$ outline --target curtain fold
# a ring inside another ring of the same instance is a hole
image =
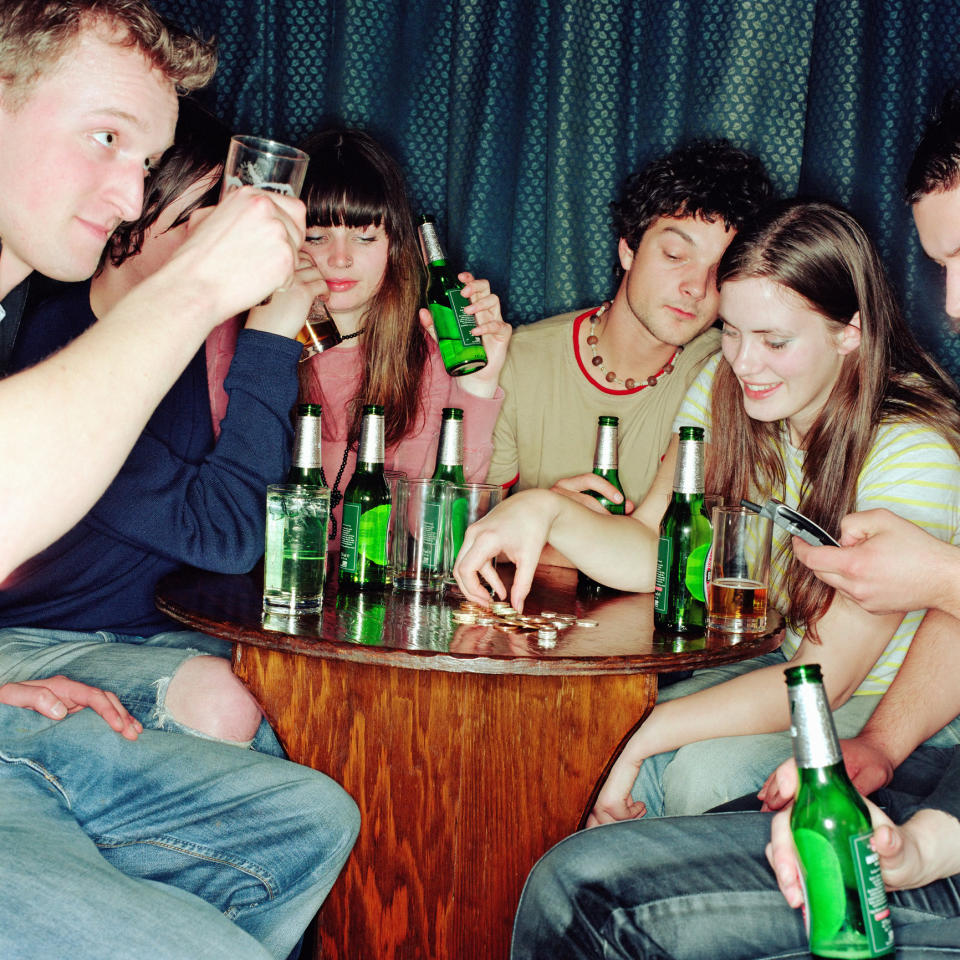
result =
[[[877,241],[916,332],[954,374],[960,374],[960,346],[945,323],[938,274],[923,260],[902,195],[902,182],[925,116],[951,84],[960,83],[959,0],[406,0],[154,0],[162,14],[218,38],[222,66],[204,100],[235,129],[296,141],[330,120],[363,126],[384,140],[404,164],[416,209],[435,213],[453,259],[490,280],[515,324],[597,302],[613,293],[615,248],[607,209],[625,175],[656,155],[691,136],[724,136],[762,156],[781,193],[820,196],[843,203],[865,222]]]

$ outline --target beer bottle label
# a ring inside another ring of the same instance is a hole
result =
[[[850,838],[851,853],[857,876],[857,886],[860,897],[865,929],[871,950],[878,956],[888,953],[894,947],[894,935],[891,913],[888,905],[886,892],[879,861],[879,856],[870,846],[872,832]]]
[[[359,516],[357,539],[357,550],[362,552],[367,561],[384,567],[387,562],[387,544],[391,505],[383,504],[364,512]]]
[[[444,288],[444,293],[449,305],[434,302],[429,305],[437,330],[438,337],[448,339],[457,339],[465,346],[474,346],[482,344],[480,338],[469,333],[476,325],[476,318],[465,313],[464,308],[470,304],[461,294],[459,287]]]
[[[469,505],[466,497],[458,497],[451,502],[451,536],[452,542],[450,562],[452,566],[456,559],[462,545],[466,530],[469,523]]]
[[[690,552],[687,558],[684,584],[688,592],[698,601],[705,602],[710,579],[711,543],[708,541]]]
[[[421,543],[422,554],[426,564],[433,571],[439,570],[442,556],[444,534],[442,520],[443,501],[423,503],[423,535]]]
[[[659,538],[654,597],[654,609],[657,614],[667,615],[669,608],[669,577],[672,564],[673,542],[672,537],[663,536]]]
[[[340,549],[340,571],[352,574],[357,571],[358,533],[360,522],[361,505],[357,503],[343,503]]]

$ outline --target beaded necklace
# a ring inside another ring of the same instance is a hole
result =
[[[604,365],[603,357],[598,354],[597,349],[599,338],[595,332],[597,324],[600,318],[611,306],[611,301],[605,301],[589,318],[591,326],[590,333],[587,338],[587,343],[590,347],[592,356],[591,362],[593,366],[599,368],[599,372],[604,375],[605,382],[622,385],[626,390],[643,389],[656,386],[662,376],[671,374],[674,369],[676,359],[683,350],[683,346],[678,346],[673,354],[664,366],[655,374],[648,377],[644,383],[638,386],[634,378],[619,379],[613,370],[608,371]]]

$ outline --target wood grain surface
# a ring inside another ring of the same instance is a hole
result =
[[[292,759],[328,773],[356,799],[363,819],[358,842],[318,917],[316,955],[324,960],[506,960],[517,901],[529,869],[548,848],[577,829],[620,746],[651,709],[656,698],[656,674],[741,659],[774,649],[782,640],[779,619],[761,636],[664,637],[654,634],[650,595],[614,594],[598,598],[577,595],[575,570],[541,566],[525,609],[573,614],[599,623],[562,632],[554,645],[542,645],[533,634],[504,633],[492,626],[455,624],[456,596],[426,597],[397,591],[381,595],[339,594],[332,583],[319,614],[263,617],[259,575],[227,576],[184,570],[165,578],[158,589],[159,609],[192,627],[235,641],[234,670],[250,687]]]

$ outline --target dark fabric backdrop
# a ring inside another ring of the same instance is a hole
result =
[[[493,282],[510,320],[522,324],[557,311],[597,303],[613,291],[614,244],[607,207],[623,177],[651,157],[694,135],[723,135],[762,156],[781,192],[822,196],[845,204],[867,224],[877,241],[916,330],[956,377],[960,372],[960,347],[944,319],[939,272],[923,260],[902,195],[902,182],[925,115],[951,83],[960,82],[959,0],[453,0],[154,0],[161,13],[218,40],[222,65],[205,99],[236,130],[296,141],[330,118],[366,127],[390,145],[405,166],[416,209],[436,213],[453,259]]]

